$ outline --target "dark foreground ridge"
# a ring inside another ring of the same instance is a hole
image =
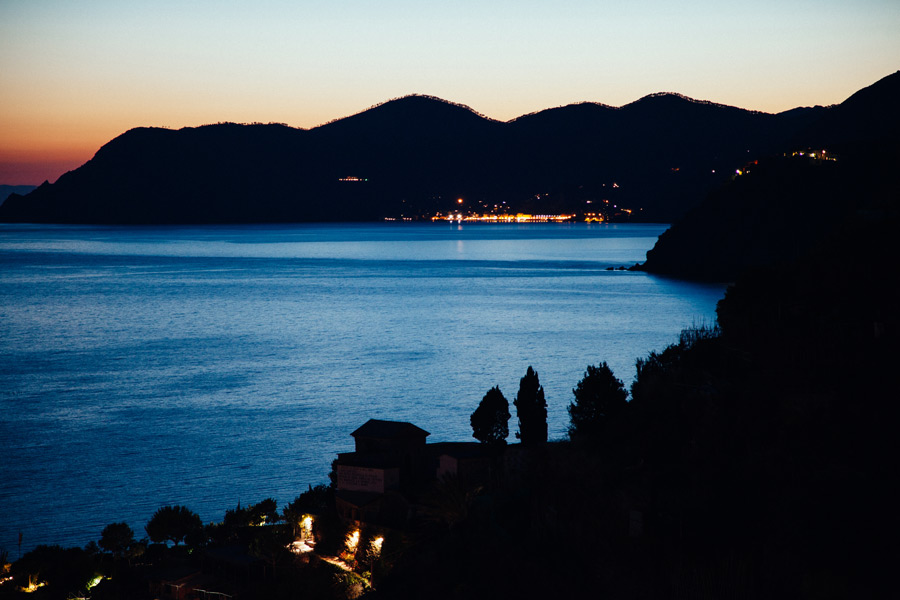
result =
[[[105,223],[229,223],[381,220],[385,218],[418,219],[463,207],[480,213],[501,211],[541,214],[571,213],[583,216],[602,206],[629,207],[631,219],[665,221],[679,217],[748,160],[786,151],[799,144],[859,131],[854,115],[868,115],[861,125],[874,132],[885,129],[880,116],[892,102],[854,96],[838,107],[799,108],[774,115],[698,101],[675,94],[654,94],[619,108],[589,102],[550,109],[505,122],[490,120],[463,106],[426,96],[411,96],[390,101],[353,116],[305,131],[277,124],[218,124],[177,130],[133,128],[102,147],[88,163],[23,197],[13,196],[0,208],[0,220],[10,222]],[[896,88],[896,73],[872,87],[881,98],[884,88]]]

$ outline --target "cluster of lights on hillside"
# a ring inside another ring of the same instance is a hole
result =
[[[808,150],[800,150],[789,153],[784,153],[784,157],[799,158],[804,158],[813,161],[838,161],[837,156],[824,149],[820,150],[806,149]],[[759,160],[753,160],[746,164],[741,168],[735,169],[735,176],[740,176],[749,174],[753,168],[759,164]]]
[[[836,161],[837,157],[832,154],[830,154],[824,149],[820,150],[815,150],[795,151],[791,153],[791,156],[796,157],[805,157],[813,160]]]

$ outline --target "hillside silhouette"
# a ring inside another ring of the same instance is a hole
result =
[[[706,199],[667,230],[648,253],[642,269],[653,273],[707,280],[732,281],[746,269],[763,267],[798,259],[843,231],[896,218],[900,211],[900,184],[894,175],[900,158],[900,77],[899,72],[849,97],[845,102],[828,110],[820,119],[796,134],[791,143],[793,150],[773,156],[765,156],[742,165],[730,181],[711,192]]]
[[[857,92],[802,130],[795,140],[794,146],[824,147],[829,146],[839,148],[848,144],[875,143],[900,137],[900,70]]]
[[[36,186],[30,185],[0,185],[0,205],[12,194],[24,195],[35,189]]]
[[[868,126],[877,130],[870,104],[854,96],[838,107],[799,108],[773,115],[692,99],[673,93],[652,94],[619,108],[589,102],[549,109],[504,122],[489,119],[464,106],[429,96],[414,95],[385,102],[355,115],[306,130],[279,124],[219,124],[179,129],[139,128],[126,132],[103,146],[89,162],[23,197],[13,196],[0,208],[0,221],[16,222],[105,223],[223,223],[381,220],[386,217],[418,218],[453,208],[457,198],[464,198],[467,207],[501,206],[510,211],[583,213],[603,200],[633,209],[635,219],[665,221],[680,217],[747,160],[787,150],[803,138],[826,137],[851,125],[859,112],[867,113]],[[871,88],[896,88],[896,74]]]

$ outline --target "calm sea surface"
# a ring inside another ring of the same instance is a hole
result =
[[[140,537],[147,520],[162,504],[186,504],[206,521],[221,520],[226,509],[274,496],[282,507],[312,484],[324,483],[336,452],[352,450],[351,432],[369,418],[409,420],[432,433],[430,441],[471,440],[469,417],[488,388],[498,384],[511,403],[527,366],[537,369],[548,399],[550,438],[564,437],[571,392],[587,365],[606,360],[627,386],[633,380],[635,359],[672,343],[683,326],[710,321],[725,287],[682,282],[639,273],[604,270],[641,261],[665,225],[423,225],[379,224],[153,228],[0,226],[0,546],[16,559],[18,531],[23,533],[23,552],[43,542],[77,546],[98,538],[104,524],[126,520]]]

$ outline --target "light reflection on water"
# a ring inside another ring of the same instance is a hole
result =
[[[324,482],[335,452],[352,449],[349,433],[370,417],[412,421],[432,433],[430,441],[470,439],[469,416],[488,387],[499,385],[511,402],[527,365],[538,370],[548,398],[551,437],[563,437],[571,391],[587,365],[606,360],[626,384],[634,377],[634,359],[673,341],[681,328],[699,320],[711,321],[724,286],[693,284],[605,268],[638,263],[665,227],[660,225],[435,225],[270,226],[141,228],[0,226],[0,500],[7,516],[0,521],[0,548],[13,549],[21,529],[25,548],[41,543],[82,544],[97,537],[105,523],[126,520],[138,533],[157,507],[169,503],[187,504],[206,521],[222,519],[225,509],[272,496],[285,505],[309,485]]]

